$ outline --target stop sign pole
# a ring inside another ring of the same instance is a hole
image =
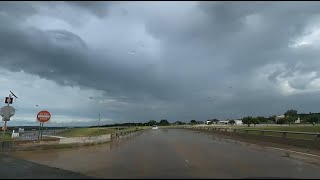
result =
[[[40,139],[41,129],[42,123],[40,122],[39,126],[38,139]]]
[[[8,117],[4,117],[4,123],[5,123],[3,127],[3,143],[5,140],[5,135],[7,127],[7,119],[6,118]],[[11,95],[10,93],[8,98],[6,98],[7,103],[7,107],[8,105],[9,107],[11,102],[12,104],[11,99],[12,101]]]
[[[4,127],[3,130],[3,143],[5,140],[5,135],[7,127],[7,122],[5,119],[4,123],[5,123],[3,127]],[[9,106],[10,102],[6,104],[8,105],[6,106]],[[11,97],[10,94],[9,97]]]
[[[41,139],[42,137],[42,135],[41,126],[43,130],[43,127],[44,123],[49,121],[51,117],[51,115],[49,111],[43,110],[44,111],[40,111],[37,115],[37,119],[40,123],[39,128],[39,132],[38,139]]]

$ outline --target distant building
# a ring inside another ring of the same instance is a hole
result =
[[[285,115],[279,115],[275,117],[276,122],[280,119],[285,118]],[[301,120],[299,116],[296,121],[293,123],[301,123]]]
[[[275,120],[276,122],[280,119],[285,117],[285,115],[279,115],[275,117]]]
[[[301,120],[299,116],[298,119],[294,122],[297,123],[301,123]]]
[[[24,132],[24,129],[23,128],[19,128],[18,131],[19,133]]]
[[[233,120],[235,121],[235,125],[242,125],[243,124],[242,120]]]
[[[210,119],[206,121],[206,124],[209,124],[207,123],[212,124],[218,124],[219,120],[217,119]]]
[[[229,123],[229,120],[221,120],[217,123],[220,124],[225,124],[225,125]]]

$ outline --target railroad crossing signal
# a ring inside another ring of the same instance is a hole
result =
[[[6,97],[5,99],[5,103],[8,104],[12,104],[13,102],[13,98],[11,97]]]

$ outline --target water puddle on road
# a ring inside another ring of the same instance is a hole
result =
[[[294,174],[296,170],[302,178],[306,174],[315,169],[320,169],[316,165],[317,161],[309,165],[299,159],[295,160],[293,153],[286,154],[282,151],[270,149],[260,145],[251,144],[239,141],[219,137],[211,133],[194,132],[189,130],[177,130],[171,129],[167,130],[159,129],[157,130],[149,130],[131,138],[119,140],[112,143],[85,147],[27,152],[17,152],[13,154],[17,157],[53,167],[56,167],[100,178],[141,177],[147,177],[167,173],[167,177],[175,174],[179,175],[199,177],[215,178],[250,177],[246,175],[270,175],[274,173],[280,175]],[[279,169],[286,166],[285,172]]]
[[[9,155],[26,160],[37,163],[45,165],[52,167],[60,168],[76,172],[85,172],[103,167],[103,164],[108,163],[113,160],[112,153],[128,145],[128,142],[134,138],[140,135],[136,134],[137,135],[127,137],[108,143],[89,146],[84,146],[71,148],[57,149],[53,149],[33,151],[27,151],[11,152]],[[86,162],[94,161],[95,163],[90,164],[90,167]],[[102,156],[103,153],[103,158],[101,158]]]
[[[249,152],[254,152],[258,151],[266,155],[267,156],[278,156],[279,158],[283,158],[287,160],[291,160],[295,162],[296,162],[298,166],[300,162],[297,161],[302,161],[306,163],[319,166],[320,164],[320,156],[318,157],[309,156],[308,153],[300,154],[293,151],[286,151],[285,149],[281,150],[276,149],[272,149],[272,147],[256,144],[246,142],[237,140],[227,137],[222,137],[218,134],[215,134],[211,132],[199,131],[196,132],[198,133],[193,133],[211,140],[210,144],[219,145],[224,145],[228,146],[231,144],[236,145],[236,147],[243,147]]]

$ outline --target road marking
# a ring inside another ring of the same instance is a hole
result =
[[[285,149],[273,147],[267,147],[269,148],[278,150],[282,151],[286,151],[295,153],[300,154],[311,156],[320,158],[320,156],[312,154],[306,153],[295,151]]]

